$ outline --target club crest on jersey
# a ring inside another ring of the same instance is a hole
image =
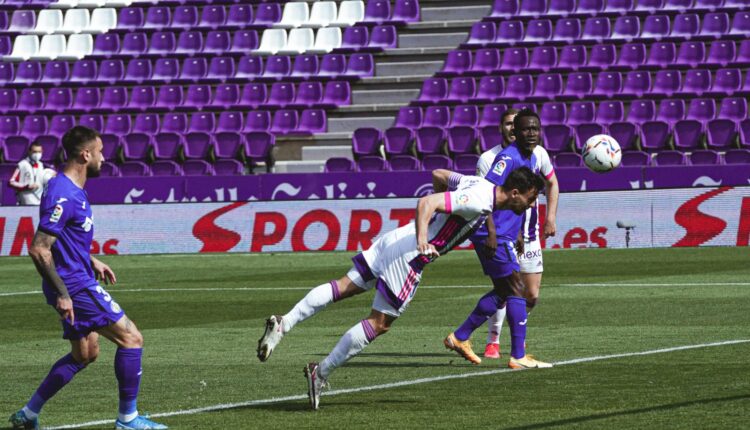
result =
[[[119,313],[121,312],[121,308],[117,302],[113,301],[110,303],[110,307],[113,313]]]
[[[49,221],[55,223],[59,221],[63,213],[63,207],[59,204],[57,204],[54,209],[53,212],[50,217]]]
[[[457,199],[457,203],[461,205],[466,205],[469,201],[469,196],[466,194],[460,194]]]
[[[493,169],[494,173],[501,175],[503,174],[507,166],[505,161],[501,160],[497,163],[496,163]]]

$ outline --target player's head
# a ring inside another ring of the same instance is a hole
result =
[[[504,209],[508,209],[519,215],[531,207],[536,200],[538,194],[544,187],[544,182],[542,178],[527,167],[521,167],[511,172],[501,187],[508,197],[507,205]]]
[[[501,117],[501,129],[503,140],[503,147],[507,147],[507,146],[516,139],[513,133],[514,123],[514,119],[519,110],[514,108],[510,108],[504,112]]]
[[[99,134],[96,130],[83,126],[75,126],[66,132],[62,139],[62,143],[69,162],[77,162],[86,166],[87,177],[95,177],[99,176],[104,158],[102,152],[103,144]]]
[[[43,149],[41,144],[37,142],[33,142],[29,147],[28,151],[28,155],[31,160],[35,162],[39,162],[41,160],[43,152]]]
[[[532,151],[535,146],[540,144],[541,136],[541,122],[537,113],[529,109],[523,109],[517,113],[514,119],[513,131],[517,144],[522,148]]]

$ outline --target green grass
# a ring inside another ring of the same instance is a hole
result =
[[[745,428],[750,420],[750,343],[727,345],[563,365],[547,370],[508,372],[323,397],[320,412],[308,412],[306,398],[160,419],[174,428],[373,428],[644,429]],[[343,332],[368,314],[373,294],[365,294],[334,305],[292,330],[266,364],[255,359],[256,342],[263,330],[263,320],[271,313],[285,313],[308,289],[344,274],[350,266],[350,253],[310,254],[142,256],[106,257],[120,279],[118,285],[107,288],[143,332],[146,340],[140,409],[151,414],[304,394],[303,364],[324,358]],[[692,249],[546,251],[545,273],[540,303],[529,321],[529,350],[543,360],[559,361],[750,338],[750,248],[704,248]],[[330,381],[334,390],[501,369],[507,361],[488,360],[474,367],[443,349],[442,338],[464,320],[488,285],[472,252],[455,252],[429,267],[413,303],[391,331],[334,374]],[[70,346],[60,338],[59,322],[40,294],[0,295],[0,413],[8,415],[23,405],[56,359],[68,352]],[[114,347],[104,340],[100,358],[46,405],[41,423],[50,426],[114,419],[118,397],[112,366]],[[4,258],[0,260],[0,294],[39,291],[39,280],[28,258]],[[482,328],[474,335],[477,350],[481,349],[486,331]],[[507,351],[507,329],[501,344]]]

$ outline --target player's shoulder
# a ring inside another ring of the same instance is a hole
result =
[[[544,147],[540,145],[536,145],[533,151],[533,154],[537,156],[539,158],[545,158],[549,159],[549,155],[545,148]]]

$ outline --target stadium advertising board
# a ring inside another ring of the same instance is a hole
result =
[[[389,199],[360,199],[214,203],[187,203],[132,205],[99,205],[94,207],[95,239],[93,254],[191,253],[212,252],[263,252],[357,250],[367,248],[378,235],[413,220],[416,198],[393,198]],[[558,234],[543,244],[547,248],[609,247],[747,246],[750,238],[750,187],[719,187],[663,190],[569,193],[562,194],[558,214]],[[32,207],[0,207],[0,255],[26,255],[38,221],[37,209]],[[626,229],[617,226],[633,226],[626,244]],[[547,209],[542,202],[540,209],[542,219]]]

